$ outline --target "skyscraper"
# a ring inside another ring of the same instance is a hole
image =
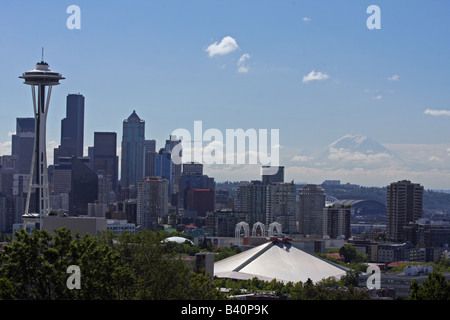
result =
[[[172,167],[171,154],[165,149],[160,149],[160,151],[159,152],[155,154],[154,161],[154,176],[155,176],[168,180],[169,184],[169,197],[171,193],[172,183],[171,177],[172,179]],[[168,198],[168,199],[170,203],[170,198]]]
[[[240,212],[245,212],[248,216],[248,222],[251,226],[258,222],[265,224],[267,226],[274,222],[278,222],[282,224],[282,229],[288,232],[296,232],[295,222],[296,214],[296,188],[294,183],[274,182],[269,184],[265,184],[261,181],[242,182],[238,187],[235,196],[235,211]]]
[[[85,101],[85,97],[80,94],[68,94],[66,102],[66,117],[61,122],[61,143],[59,148],[55,149],[54,160],[54,164],[58,163],[58,157],[70,157],[74,156],[79,157],[83,157],[84,133],[84,123]]]
[[[144,176],[144,151],[145,129],[145,121],[140,119],[134,110],[133,112],[128,118],[123,121],[122,151],[121,162],[121,187],[125,189],[131,186],[137,187],[138,183]]]
[[[180,164],[175,164],[172,160],[171,162],[171,167],[172,165],[171,174],[170,187],[169,192],[172,194],[168,195],[172,198],[172,205],[176,205],[176,201],[175,200],[177,195],[179,191],[179,181],[181,176],[182,170],[182,165]],[[170,135],[170,139],[166,141],[165,145],[165,149],[171,154],[171,159],[173,159],[172,152],[175,147],[179,144],[181,144],[181,140],[179,139],[175,136]],[[182,151],[180,151],[180,154],[182,154]]]
[[[316,185],[308,184],[302,188],[299,192],[299,206],[298,213],[299,215],[298,224],[299,233],[305,235],[316,235],[321,236],[323,231],[323,210],[325,206],[325,197],[324,190]]]
[[[263,166],[262,169],[262,180],[264,184],[269,184],[275,182],[284,182],[284,173],[285,169],[283,165],[278,167],[278,171],[274,174],[270,174],[273,169],[269,166]]]
[[[401,242],[405,241],[404,227],[422,217],[423,203],[423,187],[419,184],[415,184],[407,180],[395,182],[387,186],[387,215],[386,236],[388,240],[395,242]]]
[[[329,237],[334,239],[338,237],[343,236],[346,240],[351,236],[350,229],[350,223],[351,211],[350,207],[344,207],[338,204],[336,205],[330,206],[323,209],[323,235],[328,235]]]
[[[71,168],[71,189],[69,195],[69,214],[73,216],[86,215],[88,214],[88,203],[94,203],[98,198],[98,177],[89,167],[89,159],[86,158],[80,159],[76,157],[72,157]]]
[[[149,230],[155,227],[159,218],[167,216],[168,212],[168,180],[155,177],[149,177],[139,181],[138,186],[137,211],[137,223],[139,226],[140,230]]]
[[[294,183],[274,182],[267,185],[266,206],[266,219],[265,224],[268,225],[273,222],[278,222],[282,225],[282,229],[288,233],[292,233],[296,231],[295,218],[296,220],[296,187]]]
[[[179,208],[188,208],[187,199],[188,201],[187,194],[188,190],[193,189],[209,189],[215,191],[215,185],[214,178],[209,177],[203,174],[203,164],[191,162],[189,163],[183,163],[183,172],[180,178],[178,198],[178,204]]]
[[[16,157],[16,168],[20,174],[29,174],[31,166],[34,145],[35,131],[35,118],[17,118],[16,127],[16,133],[12,137],[12,150],[11,155]]]
[[[109,178],[111,182],[111,187],[113,191],[117,191],[118,175],[118,167],[117,144],[117,134],[114,132],[94,132],[94,137],[93,160],[93,168],[94,172],[98,174]]]
[[[267,193],[267,185],[263,184],[262,181],[252,181],[250,182],[242,182],[238,187],[235,198],[235,210],[239,212],[244,212],[248,214],[248,223],[252,225],[258,222],[262,223],[266,223]]]

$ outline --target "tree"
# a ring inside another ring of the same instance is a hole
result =
[[[166,252],[165,246],[161,242],[164,234],[156,232],[141,232],[137,234],[124,234],[115,240],[110,232],[96,237],[88,234],[72,236],[68,229],[58,229],[53,236],[45,230],[35,230],[31,236],[24,230],[17,231],[13,242],[6,246],[0,257],[0,299],[47,300],[79,299],[84,300],[149,299],[164,300],[177,299],[181,300],[194,299],[215,299],[223,298],[213,284],[210,276],[196,273],[174,253]],[[78,266],[81,274],[81,288],[72,290],[66,285],[70,275],[66,272],[71,265]]]
[[[352,286],[357,287],[359,284],[359,278],[360,272],[354,270],[350,270],[345,273],[347,274],[342,277],[341,276],[340,282],[341,282],[343,286]]]
[[[409,300],[450,300],[450,285],[442,274],[434,270],[433,272],[429,273],[427,278],[423,282],[421,287],[415,278],[410,285],[410,291]]]
[[[360,263],[365,261],[367,257],[363,254],[357,252],[355,247],[351,245],[346,244],[339,249],[339,254],[344,257],[344,261],[347,263]]]
[[[56,230],[54,236],[44,230],[35,230],[32,235],[22,229],[15,233],[14,241],[6,247],[1,257],[0,278],[4,279],[0,288],[0,298],[15,299],[41,299],[45,300],[82,299],[90,300],[97,299],[115,299],[119,298],[117,283],[121,283],[120,278],[129,276],[122,270],[118,254],[109,247],[99,242],[97,238],[88,234],[73,237],[67,229]],[[72,290],[67,287],[68,269],[72,265],[77,265],[81,271],[82,290]]]

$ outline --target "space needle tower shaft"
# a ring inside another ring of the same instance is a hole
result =
[[[30,173],[29,185],[24,219],[30,217],[38,218],[40,230],[43,228],[43,217],[49,214],[50,210],[50,202],[48,178],[47,167],[46,140],[46,125],[52,89],[52,87],[60,84],[59,81],[65,79],[58,73],[50,70],[48,64],[43,61],[37,63],[34,69],[24,73],[19,78],[24,79],[24,84],[31,86],[35,121],[35,133],[34,148]],[[31,196],[34,191],[34,205],[31,204]],[[34,212],[30,211],[34,208]]]

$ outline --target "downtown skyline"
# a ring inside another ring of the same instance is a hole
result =
[[[94,132],[117,132],[119,147],[122,136],[122,122],[135,110],[146,123],[146,139],[156,139],[158,151],[174,130],[184,128],[192,131],[194,121],[203,121],[204,128],[231,129],[280,129],[280,165],[286,167],[286,181],[320,183],[328,178],[370,186],[385,186],[393,181],[408,179],[431,189],[450,189],[450,125],[450,95],[445,71],[449,70],[449,23],[450,4],[446,2],[361,1],[356,4],[306,1],[276,2],[267,1],[229,2],[209,1],[172,1],[93,3],[86,1],[49,1],[43,3],[22,0],[21,4],[7,1],[0,12],[0,55],[4,64],[0,87],[0,106],[5,114],[0,121],[0,155],[11,154],[10,144],[17,117],[33,117],[30,93],[17,78],[21,73],[32,68],[41,57],[41,47],[45,48],[45,60],[68,79],[54,92],[48,120],[47,145],[52,150],[60,144],[61,121],[64,117],[66,96],[77,92],[86,97],[84,153],[93,144]],[[408,161],[408,167],[402,162],[391,163],[382,151],[374,157],[351,150],[340,149],[340,159],[348,160],[352,167],[319,166],[316,155],[333,142],[350,134],[369,137]],[[205,173],[220,181],[252,180],[260,178],[260,166],[216,166],[205,167]],[[368,30],[366,8],[374,4],[381,8],[381,30]],[[69,30],[65,21],[71,16],[65,11],[71,4],[81,8],[81,30]]]

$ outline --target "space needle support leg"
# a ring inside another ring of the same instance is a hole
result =
[[[37,160],[36,157],[36,151],[37,153],[36,146],[37,148],[36,143],[35,141],[34,145],[31,164],[29,180],[29,186],[27,194],[26,207],[25,212],[26,216],[29,212],[29,206],[31,199],[31,195],[33,187],[33,180],[35,169],[35,164]],[[37,131],[38,129],[36,125],[37,117],[37,113],[36,92],[34,84],[32,87],[31,85],[33,102],[35,121],[35,138],[37,135]]]

